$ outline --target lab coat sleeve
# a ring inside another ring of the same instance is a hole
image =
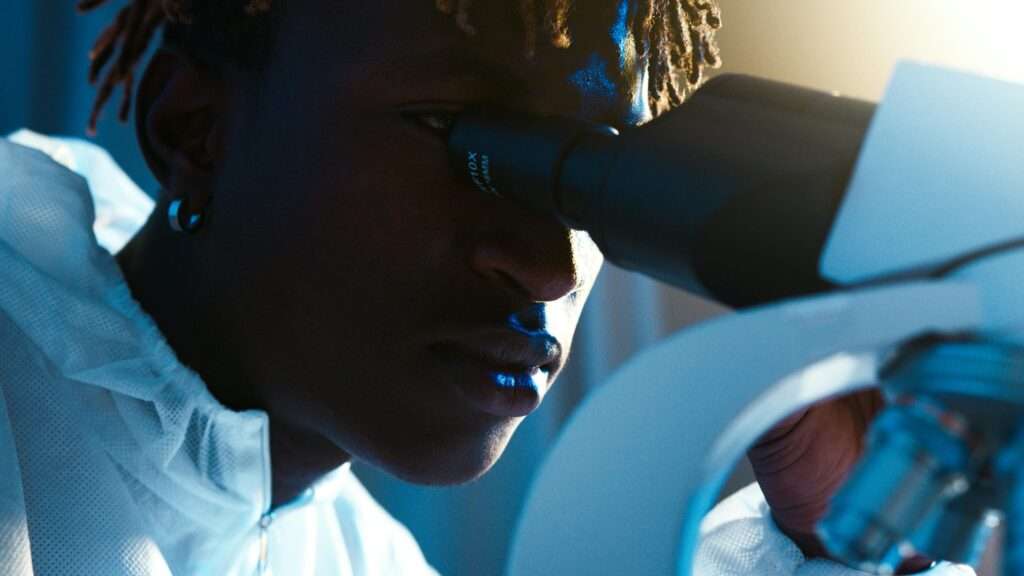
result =
[[[0,267],[0,573],[21,575],[66,573],[97,574],[170,574],[152,538],[141,538],[141,519],[130,513],[132,498],[86,419],[76,382],[66,374],[95,367],[95,349],[114,344],[105,340],[86,347],[85,328],[102,308],[94,305],[104,290],[105,275],[99,269],[115,266],[96,244],[90,227],[74,224],[89,221],[95,216],[85,180],[47,154],[0,138]]]
[[[761,575],[784,576],[871,576],[867,573],[852,569],[838,563],[823,559],[807,560],[797,546],[778,529],[771,517],[770,510],[758,485],[753,483],[722,501],[703,520],[700,530],[700,538],[694,563],[694,576],[738,576]],[[922,574],[926,576],[974,576],[974,570],[965,566],[942,563]]]
[[[13,381],[13,375],[9,373],[13,363],[8,361],[0,361],[0,566],[4,567],[5,573],[14,576],[31,576],[33,572],[30,551],[27,518],[25,509],[21,474],[14,437],[4,392],[5,386]],[[8,328],[10,320],[0,309],[0,358],[10,359],[9,355],[17,352],[11,338],[15,336]]]

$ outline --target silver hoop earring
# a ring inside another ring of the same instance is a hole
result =
[[[174,231],[181,233],[194,233],[202,225],[203,216],[202,212],[188,215],[187,223],[183,223],[182,219],[183,213],[182,207],[183,201],[181,198],[172,200],[168,207],[168,218],[170,226]]]

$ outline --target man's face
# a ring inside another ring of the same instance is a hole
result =
[[[417,483],[454,483],[475,478],[495,463],[524,414],[536,407],[565,361],[581,309],[600,267],[601,256],[589,238],[497,198],[487,197],[457,178],[449,166],[445,141],[410,112],[453,111],[484,102],[538,113],[574,116],[623,127],[649,117],[643,97],[632,103],[617,69],[621,57],[614,33],[618,9],[614,1],[579,3],[571,27],[574,43],[568,50],[551,47],[542,29],[533,60],[526,59],[517,2],[477,0],[472,22],[477,34],[469,38],[429,0],[354,2],[304,0],[288,2],[269,65],[260,75],[240,81],[227,123],[226,157],[211,206],[205,269],[221,293],[210,300],[232,303],[218,312],[225,326],[248,336],[222,345],[243,365],[252,367],[248,386],[275,423],[325,438],[347,452]]]

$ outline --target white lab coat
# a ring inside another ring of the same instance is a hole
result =
[[[116,252],[142,224],[154,205],[97,147],[81,142],[62,142],[22,132],[12,138],[45,149],[50,155],[0,139],[0,571],[4,576],[193,574],[200,575],[434,575],[411,535],[371,498],[346,465],[338,469],[293,504],[267,516],[271,496],[267,415],[260,411],[235,412],[222,407],[195,373],[179,363],[156,327],[132,297],[110,252]],[[52,161],[50,156],[89,176],[94,199],[82,177]]]
[[[142,225],[154,205],[97,146],[78,141],[47,138],[23,131],[10,138],[44,153],[0,138],[0,570],[5,576],[194,574],[199,575],[433,575],[411,534],[376,503],[346,466],[342,466],[293,503],[267,515],[271,495],[267,415],[260,411],[231,412],[212,397],[199,376],[180,363],[154,324],[135,302],[112,257]],[[727,500],[705,519],[695,572],[700,576],[753,574],[831,576],[860,574],[827,561],[805,562],[796,547],[776,530],[756,485]],[[962,574],[946,564],[930,574]]]
[[[725,499],[703,519],[700,529],[700,539],[694,561],[694,576],[748,576],[752,575],[779,576],[871,576],[867,573],[852,569],[833,561],[822,559],[807,560],[795,543],[782,533],[771,519],[770,510],[758,485],[754,483]],[[974,571],[969,566],[940,563],[933,568],[916,576],[974,576]]]

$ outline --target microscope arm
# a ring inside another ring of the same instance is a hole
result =
[[[738,308],[829,290],[834,286],[819,273],[819,261],[875,108],[871,103],[753,77],[730,74],[711,80],[679,107],[642,126],[627,129],[622,133],[572,118],[537,118],[507,110],[483,109],[461,114],[448,138],[453,168],[486,194],[494,194],[525,205],[572,228],[587,231],[609,261]]]
[[[975,329],[981,319],[975,289],[970,284],[950,282],[912,283],[845,293],[835,293],[724,316],[680,333],[633,358],[577,409],[535,478],[514,539],[507,574],[515,576],[646,574],[652,576],[689,575],[699,523],[732,466],[759,435],[786,415],[828,397],[874,385],[876,371],[888,350],[924,333],[956,333]]]

